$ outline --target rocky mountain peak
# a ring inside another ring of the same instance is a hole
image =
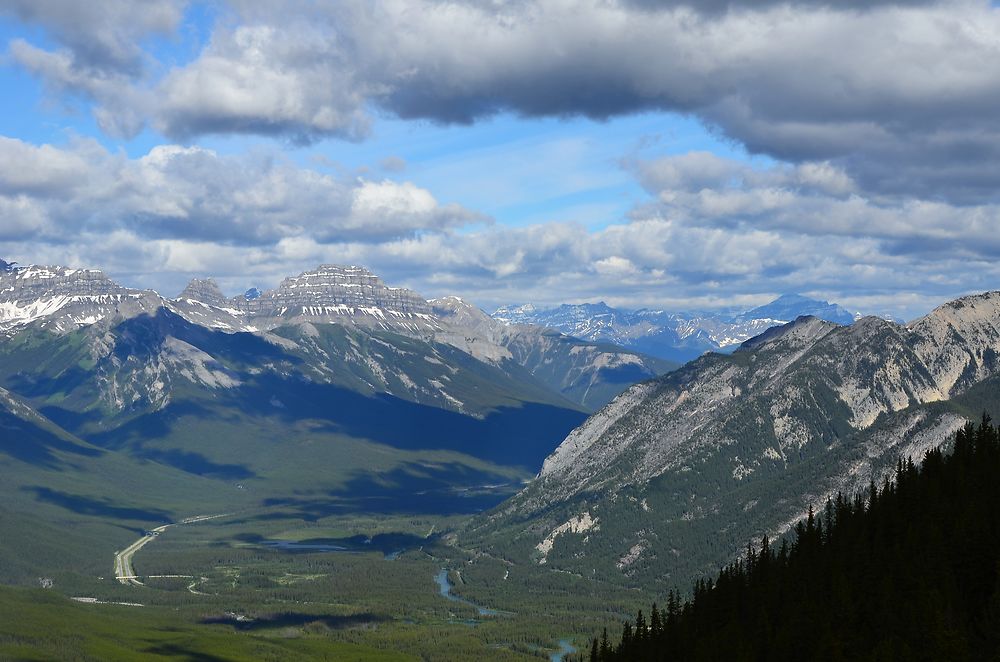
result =
[[[8,333],[17,328],[36,321],[52,331],[61,332],[88,325],[109,317],[128,316],[143,311],[149,312],[161,306],[161,300],[154,292],[129,289],[114,282],[99,270],[33,265],[23,267],[5,263],[8,267],[0,271],[0,333]]]
[[[325,264],[318,267],[284,279],[277,288],[260,293],[255,290],[229,301],[232,311],[241,315],[248,330],[275,328],[284,324],[317,323],[349,323],[418,335],[434,332],[438,327],[426,299],[411,290],[387,286],[379,277],[364,267]]]
[[[215,280],[211,278],[201,279],[196,279],[191,280],[183,291],[178,295],[177,299],[187,299],[197,301],[215,306],[225,306],[229,302]]]
[[[788,323],[768,329],[759,335],[742,343],[738,351],[757,350],[769,346],[773,348],[780,346],[786,347],[809,344],[821,338],[831,331],[840,327],[839,324],[811,316],[801,316]]]

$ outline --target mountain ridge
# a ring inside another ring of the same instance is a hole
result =
[[[508,325],[527,323],[553,328],[568,335],[591,341],[606,341],[654,355],[682,362],[696,358],[707,351],[732,351],[741,343],[772,327],[786,323],[802,315],[811,315],[843,325],[850,324],[861,317],[860,313],[852,313],[839,305],[794,294],[785,294],[767,304],[740,312],[673,312],[643,308],[634,310],[613,308],[602,301],[597,303],[565,304],[548,308],[539,307],[532,304],[501,306],[491,316]]]
[[[119,285],[99,271],[66,268],[10,265],[0,276],[0,334],[10,337],[26,326],[36,325],[58,334],[95,324],[111,325],[125,319],[164,308],[197,325],[230,333],[243,332],[274,338],[273,330],[285,326],[307,326],[311,324],[338,324],[397,333],[420,340],[449,344],[482,361],[500,366],[520,366],[542,376],[543,383],[589,408],[600,406],[627,385],[623,371],[615,371],[615,366],[627,364],[638,366],[627,373],[631,382],[670,370],[676,365],[623,348],[591,344],[585,352],[576,342],[557,342],[528,327],[509,330],[472,305],[453,296],[428,301],[409,289],[387,286],[382,279],[364,267],[326,264],[284,279],[276,288],[263,292],[253,289],[234,297],[226,297],[212,278],[193,278],[179,295],[170,300],[150,290],[136,290]],[[549,374],[552,361],[562,365],[578,377],[570,380],[561,374]],[[539,358],[541,342],[558,357]],[[507,345],[520,347],[516,358]],[[589,380],[589,388],[580,388],[577,383]]]
[[[746,341],[734,354],[708,354],[671,373],[632,386],[574,430],[544,462],[541,472],[527,487],[470,528],[468,541],[500,555],[552,564],[571,572],[581,572],[584,566],[617,581],[662,581],[664,576],[696,574],[724,561],[751,537],[779,533],[830,493],[856,491],[893,468],[897,456],[918,456],[976,415],[971,408],[1000,401],[995,387],[1000,377],[1000,291],[958,298],[905,325],[869,316],[845,326],[806,316]],[[584,531],[577,524],[592,522]]]

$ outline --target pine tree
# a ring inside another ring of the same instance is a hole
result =
[[[663,633],[663,625],[661,620],[661,616],[656,603],[654,602],[652,606],[650,620],[650,637],[654,640],[659,639]]]
[[[893,482],[870,481],[867,501],[863,494],[827,500],[822,517],[812,511],[794,527],[795,535],[784,537],[776,555],[766,534],[761,541],[759,551],[748,545],[746,554],[721,570],[716,581],[701,578],[694,584],[693,597],[682,604],[678,591],[669,590],[664,612],[653,606],[648,627],[640,610],[633,625],[624,623],[622,643],[606,657],[596,647],[591,650],[603,661],[754,659],[764,660],[937,659],[1000,660],[1000,506],[1000,432],[986,415],[978,426],[967,425],[955,434],[952,454],[930,450],[918,467],[911,458],[897,460]]]

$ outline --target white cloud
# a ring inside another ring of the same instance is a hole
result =
[[[0,138],[0,200],[10,217],[4,220],[4,228],[17,223],[24,241],[62,241],[70,233],[107,232],[123,230],[148,239],[206,240],[222,244],[269,245],[291,237],[307,236],[324,243],[340,241],[379,241],[427,232],[437,232],[489,220],[455,204],[440,205],[429,192],[408,182],[381,181],[377,183],[342,179],[297,167],[274,155],[221,156],[205,148],[161,145],[136,160],[109,153],[92,141],[81,141],[67,150],[47,145],[37,147],[16,139]],[[28,231],[25,219],[35,219]]]
[[[156,126],[167,135],[185,137],[207,133],[248,133],[285,135],[305,143],[320,135],[332,135],[353,140],[367,136],[370,121],[364,107],[367,89],[353,74],[353,65],[345,59],[336,35],[322,33],[304,24],[297,24],[281,29],[265,25],[241,26],[235,29],[217,31],[200,58],[192,64],[170,71],[156,93],[164,101],[157,113]]]
[[[411,286],[429,296],[457,293],[483,305],[528,300],[545,303],[604,299],[614,304],[689,309],[760,301],[780,292],[803,291],[868,309],[886,310],[908,318],[933,303],[970,291],[995,288],[1000,275],[1000,204],[961,205],[865,193],[842,167],[825,161],[797,165],[749,163],[696,153],[629,163],[630,172],[644,185],[650,197],[626,218],[594,230],[573,222],[550,222],[520,227],[493,225],[474,211],[439,201],[432,192],[405,181],[341,178],[302,168],[270,153],[224,156],[202,147],[163,145],[134,160],[85,139],[61,148],[0,137],[0,235],[7,260],[102,267],[131,285],[156,287],[169,294],[180,290],[188,277],[214,275],[232,292],[275,285],[282,277],[324,262],[365,264],[393,283]]]

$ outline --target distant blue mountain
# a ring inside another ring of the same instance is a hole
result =
[[[611,342],[624,347],[669,360],[684,362],[695,358],[708,351],[732,351],[743,342],[771,328],[804,316],[811,316],[844,325],[852,324],[860,316],[836,304],[795,294],[786,294],[767,304],[742,312],[671,312],[647,309],[635,310],[615,308],[604,302],[560,305],[546,308],[529,304],[505,306],[497,309],[492,316],[505,324],[532,324],[552,328],[568,335],[590,341]]]
[[[820,300],[813,299],[797,294],[786,294],[769,303],[736,316],[736,320],[741,321],[759,319],[770,319],[786,321],[791,321],[801,316],[811,316],[844,325],[852,324],[860,315],[856,315],[839,305]]]

